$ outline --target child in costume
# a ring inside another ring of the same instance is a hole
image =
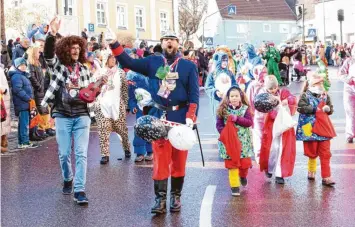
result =
[[[231,86],[236,85],[235,75],[233,73],[230,69],[231,68],[230,64],[235,64],[230,62],[234,60],[229,59],[228,53],[224,50],[217,49],[217,50],[213,57],[215,66],[213,71],[208,75],[205,85],[205,91],[209,97],[212,111],[212,115],[214,120],[214,124],[215,126],[216,113],[218,106],[224,95]]]
[[[266,92],[278,97],[280,100],[280,104],[284,107],[279,107],[266,114],[262,131],[262,137],[261,142],[262,146],[260,150],[260,158],[259,162],[260,166],[260,171],[265,171],[267,178],[271,178],[274,173],[276,178],[276,183],[280,184],[284,184],[284,178],[292,176],[295,162],[296,150],[296,141],[294,128],[291,128],[285,131],[279,136],[273,134],[273,129],[275,120],[278,114],[279,108],[283,108],[286,107],[291,115],[294,115],[296,111],[296,97],[291,94],[287,89],[280,90],[279,87],[277,78],[273,75],[265,76],[263,91],[259,93],[264,93]]]
[[[265,57],[264,57],[267,61],[268,74],[271,75],[275,75],[276,79],[277,77],[278,84],[282,86],[283,84],[280,73],[278,65],[279,61],[280,63],[281,57],[279,51],[273,46],[269,46],[266,53]]]
[[[331,115],[333,112],[333,106],[329,96],[326,92],[323,84],[324,78],[317,74],[309,75],[308,81],[307,81],[303,92],[299,101],[297,110],[300,114],[298,122],[296,137],[298,141],[303,141],[305,156],[309,157],[308,166],[308,180],[315,180],[316,166],[316,159],[319,155],[321,166],[322,184],[326,186],[332,186],[336,183],[331,179],[330,160],[331,156],[330,147],[330,141],[331,137],[326,137],[318,135],[313,132],[316,120],[317,120],[316,115],[317,111],[321,111]]]
[[[355,48],[353,45],[352,50],[351,58],[350,56],[344,63],[340,70],[340,77],[341,79],[344,83],[344,91],[343,96],[344,104],[346,119],[346,139],[348,143],[353,143],[353,139],[355,136]]]
[[[220,155],[225,161],[225,166],[229,171],[229,180],[233,196],[240,196],[240,184],[245,187],[247,184],[247,178],[248,170],[251,166],[251,158],[253,155],[253,148],[250,128],[253,124],[251,112],[245,95],[239,87],[233,86],[228,91],[218,109],[216,128],[221,135],[219,141],[219,151]]]
[[[255,66],[259,65],[263,65],[262,59],[257,55],[255,51],[255,47],[251,44],[247,43],[243,45],[243,49],[242,56],[243,56],[242,60],[238,63],[238,67],[237,70],[243,77],[245,85],[245,90],[247,90],[249,85],[254,78],[253,70]]]
[[[128,90],[129,98],[128,103],[131,113],[135,114],[137,119],[143,116],[143,107],[145,107],[140,104],[145,101],[146,97],[144,96],[150,96],[150,101],[151,97],[149,93],[149,89],[148,78],[131,70],[127,73],[128,86],[129,92]],[[146,142],[146,141],[139,137],[135,133],[133,143],[134,148],[134,152],[138,156],[135,158],[135,162],[141,162],[144,160],[149,161],[153,161],[153,152],[151,143]],[[140,94],[139,91],[143,91]]]

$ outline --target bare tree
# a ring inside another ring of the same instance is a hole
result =
[[[184,44],[185,41],[189,41],[190,37],[196,33],[199,28],[200,23],[203,16],[207,9],[208,0],[181,0],[179,6],[179,24],[181,32],[182,36],[183,34],[182,40]]]
[[[38,27],[42,22],[49,21],[49,10],[45,7],[42,5],[36,5],[36,7],[33,12],[29,10],[31,9],[27,9],[24,7],[15,7],[9,8],[6,10],[5,17],[6,19],[5,24],[7,28],[11,28],[17,31],[21,36],[26,37],[27,32],[29,27],[33,24],[36,24]]]
[[[4,0],[0,0],[0,19],[1,23],[0,26],[1,30],[0,31],[1,35],[0,39],[5,41],[6,40],[5,27],[5,21],[4,6]]]

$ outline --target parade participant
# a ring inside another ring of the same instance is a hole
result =
[[[232,196],[240,196],[240,184],[245,187],[247,184],[247,179],[248,169],[252,166],[251,158],[253,155],[253,148],[250,128],[253,123],[252,116],[247,99],[243,91],[238,87],[234,86],[229,89],[218,109],[216,127],[221,135],[219,139],[219,152],[220,156],[225,162],[225,166],[229,172],[229,181],[232,192]]]
[[[262,59],[257,55],[255,51],[255,47],[251,44],[247,43],[243,45],[242,57],[243,56],[242,60],[239,62],[237,72],[242,74],[245,73],[245,77],[243,74],[245,81],[245,89],[247,90],[249,84],[254,78],[253,72],[253,68],[258,65],[263,65]]]
[[[343,97],[346,119],[346,139],[348,143],[353,143],[353,140],[355,136],[355,47],[353,46],[352,48],[351,57],[345,60],[344,64],[343,65],[340,70],[339,74],[341,79],[344,83],[344,90]]]
[[[218,106],[224,95],[228,90],[232,86],[236,84],[235,76],[230,69],[233,67],[229,65],[233,63],[231,63],[226,50],[224,49],[218,48],[213,57],[214,65],[214,69],[209,75],[206,80],[205,87],[205,93],[209,96],[212,113],[212,119],[215,126],[216,120],[216,114]]]
[[[251,112],[254,113],[255,112],[254,101],[255,96],[257,95],[262,88],[263,87],[264,79],[267,74],[267,68],[263,65],[258,65],[254,67],[253,71],[253,75],[255,79],[249,84],[249,87],[246,93],[247,100],[249,101],[250,109],[251,107]]]
[[[274,173],[276,178],[276,183],[280,184],[284,184],[284,178],[292,176],[295,162],[296,150],[296,143],[295,132],[293,127],[282,133],[279,139],[274,139],[279,136],[273,134],[273,128],[278,126],[273,125],[278,114],[279,108],[289,108],[288,111],[291,115],[294,115],[296,110],[296,97],[291,94],[287,89],[280,90],[277,79],[274,75],[265,76],[264,91],[279,98],[282,106],[266,114],[261,142],[262,146],[260,150],[260,171],[265,171],[266,178],[271,178]]]
[[[323,85],[326,91],[329,91],[330,86],[331,86],[329,78],[328,70],[327,68],[328,64],[327,60],[325,56],[325,52],[324,47],[322,44],[319,49],[319,57],[316,61],[318,66],[317,72],[319,76],[320,75],[323,76],[324,80]]]
[[[279,85],[281,86],[285,85],[284,84],[281,79],[280,71],[279,70],[278,63],[280,62],[281,58],[279,51],[272,45],[269,45],[267,49],[266,55],[264,57],[267,61],[268,74],[271,75],[275,75],[275,76],[277,79]]]
[[[324,78],[316,73],[309,76],[299,101],[297,110],[300,114],[298,122],[296,137],[298,141],[303,141],[304,149],[304,154],[309,158],[308,163],[308,180],[315,180],[316,166],[316,159],[319,155],[321,166],[322,184],[325,186],[332,186],[336,183],[331,179],[330,160],[331,156],[330,145],[330,139],[336,135],[330,133],[326,130],[323,130],[326,136],[322,136],[315,133],[314,131],[316,127],[317,116],[318,112],[323,112],[330,116],[333,112],[333,106],[330,97],[326,92],[323,83]],[[332,128],[332,125],[328,126]]]
[[[143,110],[144,105],[151,101],[151,96],[149,92],[149,85],[148,78],[131,70],[127,72],[128,90],[128,106],[132,114],[135,114],[137,119],[144,115]],[[133,142],[134,150],[136,154],[135,162],[141,162],[144,160],[149,161],[153,161],[153,152],[151,143],[144,140],[135,134]],[[129,55],[133,58],[138,59],[139,57],[133,53]],[[125,49],[126,53],[128,52],[126,47]]]
[[[125,53],[123,47],[115,40],[111,42],[110,46],[119,63],[124,67],[149,77],[150,87],[150,91],[158,117],[165,117],[167,120],[184,124],[193,127],[196,117],[199,100],[199,92],[197,68],[192,62],[182,59],[178,52],[179,40],[175,33],[168,31],[161,37],[161,41],[164,52],[163,56],[158,56],[152,55],[146,58],[140,59],[132,59]],[[177,212],[181,210],[181,204],[180,200],[185,174],[185,169],[188,152],[179,150],[173,148],[168,140],[162,139],[153,142],[153,170],[154,190],[156,195],[155,204],[150,212],[158,214],[166,212],[166,205],[167,185],[169,176],[171,176],[171,186],[170,211]]]
[[[101,158],[100,164],[107,164],[109,161],[110,152],[109,151],[109,140],[111,132],[116,132],[121,138],[126,159],[131,156],[129,139],[128,136],[128,130],[126,120],[126,107],[128,104],[128,90],[125,72],[117,67],[116,60],[113,55],[109,55],[109,57],[104,68],[99,70],[95,75],[97,81],[105,76],[107,79],[107,83],[101,88],[101,92],[97,99],[95,107],[95,118],[98,124],[98,130],[100,142]]]
[[[50,24],[51,32],[47,35],[44,50],[44,56],[48,65],[48,70],[51,78],[50,85],[41,103],[44,108],[51,104],[51,116],[55,118],[56,130],[56,135],[60,164],[64,181],[63,194],[72,194],[73,190],[73,173],[71,164],[72,138],[74,136],[74,149],[76,161],[75,164],[74,191],[74,200],[79,204],[87,204],[88,202],[85,191],[87,164],[87,154],[89,141],[90,125],[91,121],[89,116],[94,117],[94,112],[93,105],[82,101],[78,96],[79,90],[87,87],[93,80],[89,70],[83,65],[86,59],[85,54],[86,41],[78,36],[72,36],[64,37],[56,43],[56,37],[57,33],[60,28],[60,21],[55,17]]]

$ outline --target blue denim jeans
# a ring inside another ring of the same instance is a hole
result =
[[[18,144],[21,145],[25,144],[29,144],[29,124],[30,122],[29,111],[20,111],[19,114],[18,131]]]
[[[81,116],[79,117],[70,118],[58,117],[55,118],[56,132],[56,138],[58,145],[60,165],[61,165],[62,175],[65,181],[69,181],[73,179],[73,173],[71,164],[72,138],[72,134],[74,137],[75,167],[76,171],[74,181],[74,192],[78,192],[85,191],[86,178],[87,164],[87,155],[89,139],[90,128],[91,120],[89,116]]]

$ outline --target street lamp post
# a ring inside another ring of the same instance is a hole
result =
[[[324,0],[322,0],[323,6],[323,22],[324,36],[324,45],[326,41],[326,32],[325,28],[326,30],[325,21],[325,5]]]
[[[204,49],[205,45],[205,41],[204,38],[205,40],[204,34],[204,30],[205,20],[209,17],[221,11],[222,10],[227,8],[233,4],[230,4],[226,6],[211,14],[205,17],[203,21],[203,30],[202,45]]]

